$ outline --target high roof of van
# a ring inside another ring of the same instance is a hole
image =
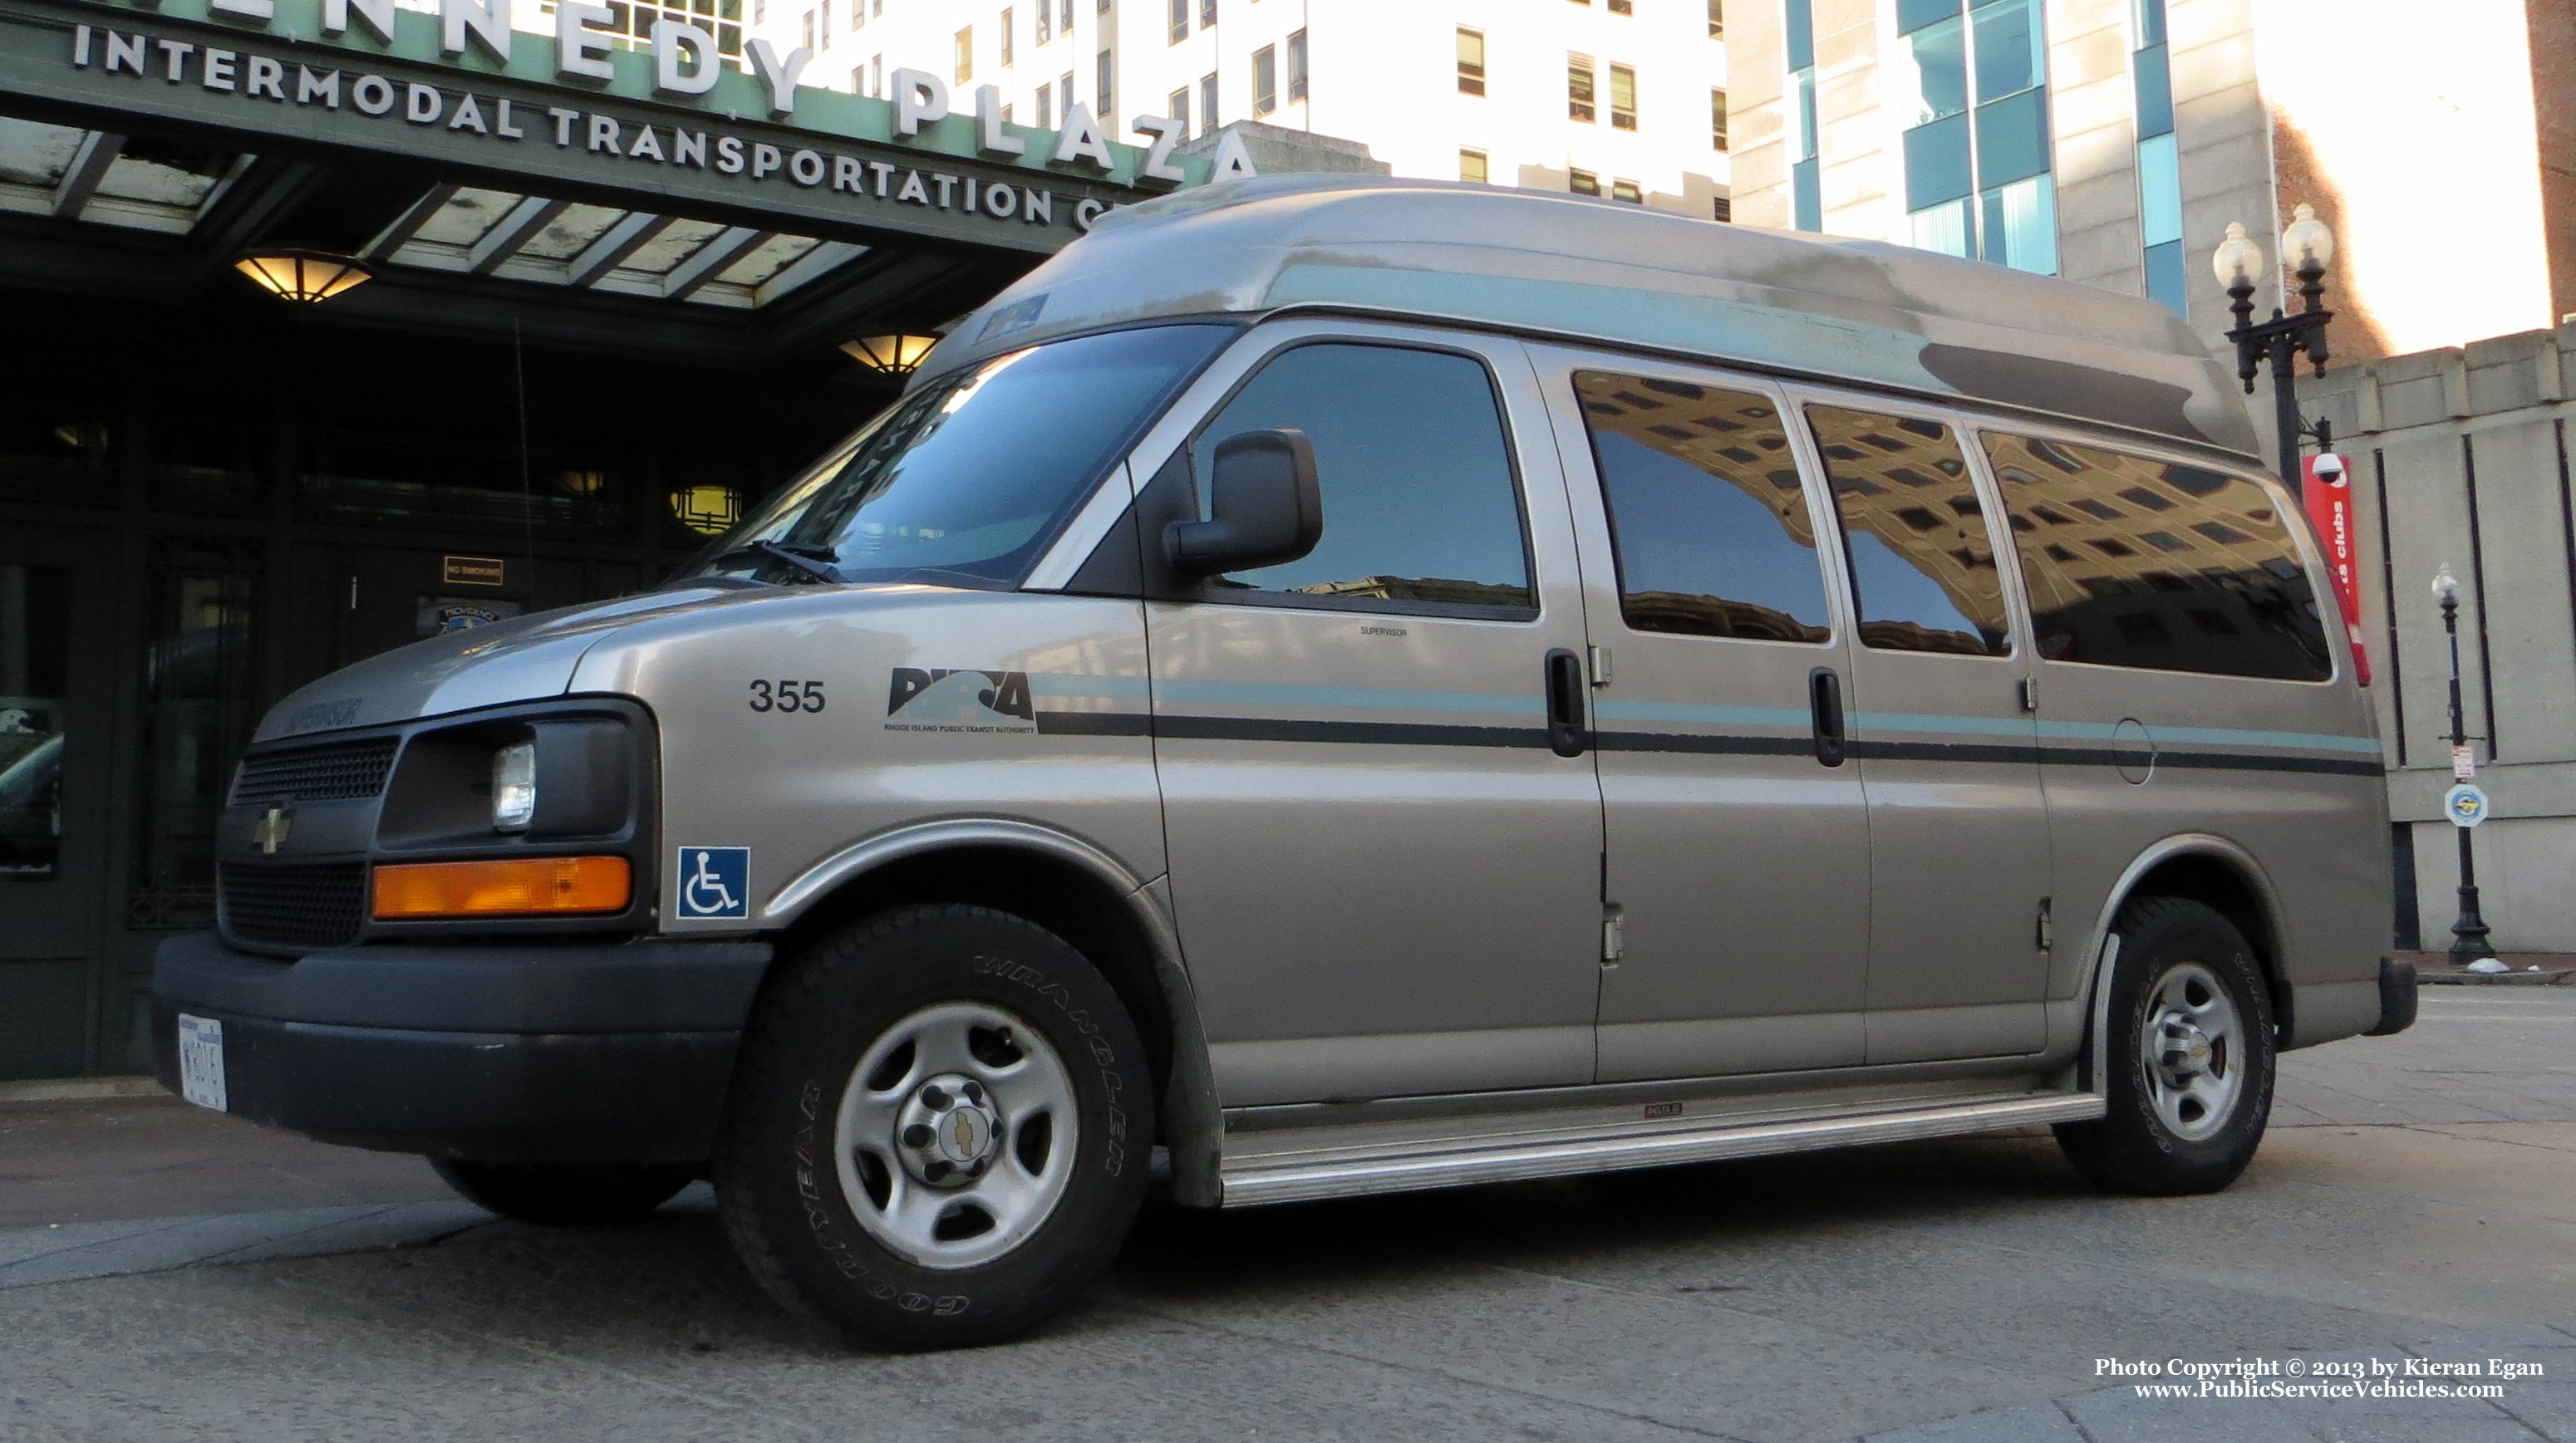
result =
[[[1052,337],[1159,318],[1323,308],[1460,323],[1700,357],[1777,372],[2006,404],[2253,456],[2258,445],[2236,378],[2173,312],[2144,299],[1890,244],[1699,221],[1614,201],[1470,184],[1370,176],[1282,175],[1219,183],[1120,209],[960,324],[921,367],[920,378]]]

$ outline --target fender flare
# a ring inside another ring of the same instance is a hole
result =
[[[2108,1022],[2110,984],[2118,962],[2120,939],[2111,926],[2146,874],[2177,857],[2208,856],[2228,865],[2244,878],[2270,930],[2276,953],[2288,949],[2278,896],[2270,878],[2251,853],[2228,839],[2210,834],[2189,833],[2166,837],[2144,849],[2130,862],[2109,891],[2089,938],[2090,970],[2080,994],[2086,996],[2086,1035],[2081,1056],[2083,1089],[2101,1093],[2106,1088],[2107,1056],[2104,1051]],[[2285,974],[2266,979],[2284,992],[2290,987]],[[2276,1008],[2275,1028],[2285,1026],[2286,1008]]]
[[[1151,879],[1140,879],[1112,854],[1072,834],[1018,820],[998,818],[955,818],[906,825],[859,841],[814,864],[777,891],[762,907],[758,920],[763,929],[783,929],[836,889],[892,862],[939,851],[999,847],[1035,853],[1069,864],[1094,879],[1118,900],[1136,934],[1144,941],[1170,1022],[1170,1069],[1162,1108],[1165,1140],[1171,1158],[1175,1199],[1186,1205],[1212,1207],[1219,1203],[1222,1118],[1202,1024],[1176,930]]]

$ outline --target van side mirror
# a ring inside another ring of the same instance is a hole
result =
[[[1294,428],[1240,432],[1216,445],[1212,474],[1212,519],[1175,521],[1164,528],[1164,555],[1175,571],[1201,577],[1291,561],[1310,553],[1320,540],[1324,526],[1319,481],[1310,440]]]

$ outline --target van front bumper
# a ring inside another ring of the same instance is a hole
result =
[[[221,1023],[226,1111],[335,1143],[436,1156],[520,1163],[693,1163],[709,1157],[739,1041],[772,949],[761,942],[342,947],[287,961],[233,951],[211,933],[166,940],[155,957],[153,1020],[156,1069],[163,1086],[181,1091],[177,1019],[184,1014]]]

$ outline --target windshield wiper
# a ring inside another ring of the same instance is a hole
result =
[[[837,552],[829,547],[786,543],[761,538],[713,559],[716,564],[757,556],[784,562],[804,575],[826,583],[843,584],[849,579],[830,563],[837,561]]]

